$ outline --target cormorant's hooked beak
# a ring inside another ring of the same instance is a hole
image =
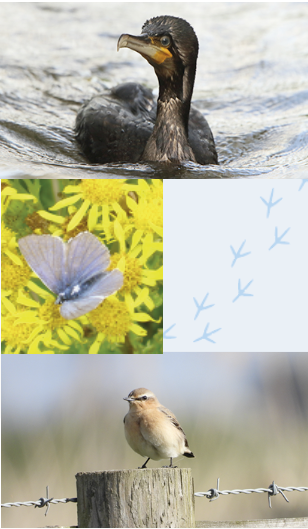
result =
[[[151,37],[145,34],[140,36],[133,36],[128,34],[124,34],[120,36],[117,45],[117,52],[121,48],[127,47],[139,53],[149,62],[154,65],[160,64],[164,62],[167,58],[172,58],[172,54],[168,48],[162,46]]]

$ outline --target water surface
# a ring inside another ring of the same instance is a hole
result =
[[[200,178],[307,178],[308,150],[308,76],[307,37],[308,3],[13,3],[0,3],[0,177],[5,178],[120,178],[141,177]],[[127,49],[116,50],[118,37],[123,33],[139,34],[145,19],[162,14],[169,14],[182,17],[189,21],[197,33],[200,49],[193,100],[209,121],[216,142],[220,166],[202,166],[189,162],[171,169],[169,174],[155,164],[128,164],[90,165],[81,155],[74,139],[73,129],[76,114],[82,103],[103,90],[125,81],[137,81],[157,91],[157,79],[151,66],[137,53]]]

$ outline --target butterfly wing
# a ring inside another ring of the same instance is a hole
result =
[[[18,243],[21,252],[29,265],[47,287],[53,292],[58,294],[63,290],[65,277],[64,274],[65,259],[64,244],[61,238],[50,235],[38,235],[32,234],[19,239]]]
[[[69,240],[65,247],[65,266],[66,284],[71,286],[82,283],[94,276],[103,272],[108,266],[110,262],[110,254],[108,249],[96,236],[89,232],[82,232],[75,237]]]
[[[108,296],[119,290],[123,284],[123,274],[118,269],[104,273],[110,262],[110,256],[108,248],[100,242],[96,236],[88,232],[83,232],[68,241],[68,243],[64,243],[61,238],[48,235],[30,235],[19,239],[19,249],[32,269],[49,289],[56,294],[63,293],[68,286],[80,285],[98,275],[98,278],[75,299],[66,301],[61,305],[60,312],[65,319],[74,319],[94,309]]]
[[[66,319],[73,319],[83,315],[93,310],[107,297],[111,295],[121,288],[123,284],[123,275],[121,271],[117,269],[115,269],[104,274],[92,285],[80,295],[77,299],[66,301],[61,305],[60,311],[62,316]]]

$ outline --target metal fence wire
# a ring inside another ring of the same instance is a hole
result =
[[[237,495],[243,493],[243,494],[260,493],[268,493],[268,503],[270,508],[272,507],[271,502],[271,497],[280,494],[282,495],[286,502],[290,502],[287,498],[284,493],[284,491],[290,492],[293,491],[303,492],[304,491],[308,491],[308,487],[278,487],[273,480],[272,484],[268,488],[248,489],[241,489],[229,490],[219,491],[219,477],[217,480],[217,488],[210,489],[206,492],[196,492],[194,495],[197,497],[207,497],[211,501],[218,499],[219,495],[225,495],[232,494]]]
[[[236,495],[241,494],[264,493],[268,493],[268,503],[270,508],[272,507],[271,502],[271,497],[281,494],[287,503],[289,501],[283,492],[289,492],[296,491],[301,492],[308,491],[308,487],[281,487],[276,485],[274,481],[272,483],[268,488],[246,489],[225,490],[221,491],[219,489],[219,477],[217,480],[217,488],[210,489],[206,492],[198,492],[194,493],[194,496],[199,497],[206,497],[209,501],[213,501],[219,498],[219,495],[227,495],[232,494]],[[60,499],[48,498],[49,494],[49,490],[47,485],[46,490],[46,498],[43,497],[36,501],[18,502],[14,502],[1,504],[1,507],[9,507],[32,506],[40,508],[47,506],[45,517],[49,509],[50,504],[66,503],[71,502],[77,503],[77,498],[66,498]]]
[[[18,502],[14,502],[1,504],[1,507],[6,507],[8,508],[13,507],[28,506],[32,506],[40,508],[47,506],[47,508],[45,512],[45,517],[47,514],[51,503],[53,504],[73,502],[77,503],[77,498],[65,498],[59,499],[49,498],[49,488],[47,485],[46,490],[46,498],[42,497],[38,500],[36,501]]]

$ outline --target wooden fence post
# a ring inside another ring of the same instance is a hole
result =
[[[123,527],[135,528],[170,527],[180,528],[184,527],[189,528],[195,527],[194,502],[194,487],[191,469],[169,468],[153,469],[115,470],[109,471],[80,473],[76,475],[77,491],[78,527],[112,528]]]

